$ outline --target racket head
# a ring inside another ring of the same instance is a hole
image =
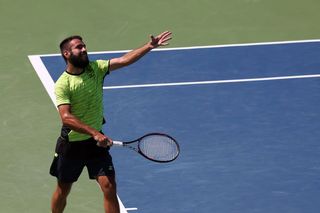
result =
[[[180,152],[180,148],[178,143],[174,138],[169,135],[162,133],[149,133],[138,139],[138,152],[143,156],[148,159],[152,161],[161,163],[165,163],[173,161],[178,157]]]

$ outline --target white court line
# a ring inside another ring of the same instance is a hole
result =
[[[290,44],[309,43],[316,42],[320,42],[320,39],[310,39],[308,40],[302,40],[284,41],[264,42],[249,43],[235,44],[212,45],[202,46],[179,47],[169,48],[164,48],[154,49],[151,51],[163,51],[182,50],[203,49],[210,48],[216,48],[235,47],[255,46],[270,45],[277,45]],[[90,54],[96,54],[115,53],[125,53],[130,51],[132,50],[116,50],[114,51],[97,51],[87,53]],[[55,54],[49,54],[33,55],[36,56],[43,56],[47,57],[54,56],[59,56],[62,54],[58,53],[53,53]]]
[[[47,69],[43,63],[40,57],[41,56],[32,55],[34,56],[28,56],[28,57],[36,72],[46,90],[54,104],[56,106],[55,102],[54,87],[54,82]]]
[[[134,211],[138,210],[138,208],[126,208],[127,211]]]
[[[153,87],[158,87],[179,86],[198,85],[213,84],[234,83],[249,82],[268,81],[283,80],[294,79],[315,78],[319,78],[320,74],[314,74],[310,75],[305,75],[287,76],[271,77],[257,78],[241,79],[221,80],[204,81],[188,82],[165,83],[147,84],[133,85],[113,86],[108,86],[102,88],[106,90],[117,89],[140,88]]]

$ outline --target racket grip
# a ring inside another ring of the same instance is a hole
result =
[[[123,144],[123,142],[119,141],[113,141],[113,145],[115,145],[122,146]]]

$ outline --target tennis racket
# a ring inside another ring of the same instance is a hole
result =
[[[155,162],[164,163],[170,162],[174,160],[179,156],[180,150],[178,142],[172,137],[166,134],[160,133],[149,133],[135,140],[126,142],[117,141],[113,141],[113,145],[121,146],[126,147],[135,151],[147,159]]]

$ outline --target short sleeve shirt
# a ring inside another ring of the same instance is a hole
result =
[[[60,76],[55,85],[56,106],[67,104],[71,105],[71,113],[79,119],[84,123],[100,131],[102,129],[103,117],[103,82],[106,75],[109,74],[109,60],[97,60],[95,61],[91,61],[81,74],[77,75],[71,74],[66,71]],[[86,140],[92,136],[80,133],[73,130],[67,130],[68,141],[79,141]]]

